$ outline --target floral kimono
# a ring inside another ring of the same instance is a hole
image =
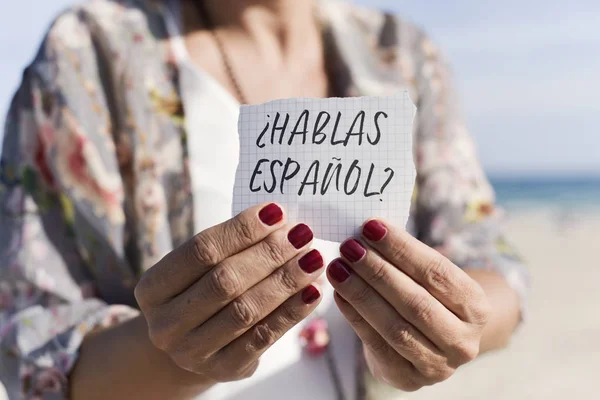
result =
[[[0,167],[0,377],[10,398],[57,399],[68,398],[68,378],[84,336],[93,330],[116,324],[139,314],[133,294],[137,279],[163,256],[195,233],[183,109],[178,92],[178,74],[160,0],[94,0],[67,10],[54,21],[33,62],[26,69],[6,120]],[[504,239],[491,188],[476,157],[474,145],[459,114],[449,75],[437,48],[421,30],[398,17],[337,2],[324,0],[320,4],[329,66],[336,93],[344,96],[387,95],[407,87],[418,108],[414,134],[417,183],[409,228],[416,237],[444,254],[459,266],[498,271],[519,294],[523,305],[528,279],[524,267]],[[363,398],[395,399],[400,393],[376,381],[365,371],[362,378]]]

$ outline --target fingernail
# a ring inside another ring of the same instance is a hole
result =
[[[301,269],[307,273],[311,273],[317,270],[323,266],[324,262],[322,256],[318,250],[314,249],[309,252],[299,259],[298,263]]]
[[[283,211],[277,204],[271,203],[263,207],[259,212],[259,219],[265,224],[269,226],[274,225],[279,222],[283,219]]]
[[[311,304],[318,299],[321,295],[319,291],[315,286],[311,285],[307,286],[302,292],[301,296],[302,300],[305,304]]]
[[[292,228],[288,234],[288,239],[293,246],[297,249],[300,249],[310,242],[313,238],[313,233],[311,229],[307,225],[303,224],[299,224]]]
[[[340,247],[340,252],[348,261],[352,262],[356,262],[363,258],[366,253],[366,249],[357,241],[353,239],[349,239],[343,243]]]
[[[329,275],[337,282],[340,283],[344,282],[350,276],[350,272],[347,266],[340,259],[336,259],[329,265],[328,270]]]
[[[382,239],[386,235],[387,229],[384,224],[376,220],[370,220],[364,225],[363,230],[363,235],[368,239],[372,241],[378,241]]]

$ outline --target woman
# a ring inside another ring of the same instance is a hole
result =
[[[502,237],[492,191],[477,161],[471,141],[458,115],[448,74],[435,46],[420,30],[397,17],[332,1],[252,0],[100,0],[73,7],[54,22],[13,101],[6,126],[1,168],[0,250],[2,314],[2,380],[11,397],[92,399],[115,398],[166,399],[304,398],[389,399],[448,378],[461,365],[483,352],[504,346],[521,319],[527,274]],[[285,210],[275,204],[258,205],[214,227],[203,223],[213,211],[210,194],[211,160],[227,159],[229,152],[203,148],[203,135],[216,135],[227,151],[227,138],[235,138],[238,103],[259,103],[279,97],[389,95],[407,86],[418,108],[415,132],[417,183],[409,232],[379,219],[365,222],[361,239],[342,243],[341,256],[326,267],[318,250],[311,250],[312,232],[305,224],[286,224]],[[331,342],[324,357],[309,358],[301,350],[298,335],[304,336],[307,349],[319,354],[329,334]],[[329,285],[313,284],[323,270],[336,295]],[[322,319],[305,319],[317,306]]]

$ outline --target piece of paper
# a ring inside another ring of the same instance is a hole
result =
[[[412,148],[412,126],[416,109],[406,91],[393,96],[325,99],[299,98],[278,100],[260,105],[241,106],[238,126],[240,141],[240,158],[236,174],[233,201],[233,215],[251,206],[263,202],[275,202],[283,206],[290,222],[303,222],[311,227],[317,238],[338,243],[359,233],[363,222],[373,217],[383,217],[400,226],[405,226],[408,218],[415,177]]]

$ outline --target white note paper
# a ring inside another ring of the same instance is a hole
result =
[[[240,139],[240,159],[236,174],[233,201],[233,215],[251,206],[263,202],[275,202],[283,206],[290,222],[304,222],[312,228],[316,238],[337,242],[358,234],[364,221],[373,217],[385,218],[403,228],[407,223],[415,178],[412,148],[412,126],[416,109],[405,90],[394,96],[320,99],[300,98],[278,100],[260,105],[241,106],[238,127]]]

